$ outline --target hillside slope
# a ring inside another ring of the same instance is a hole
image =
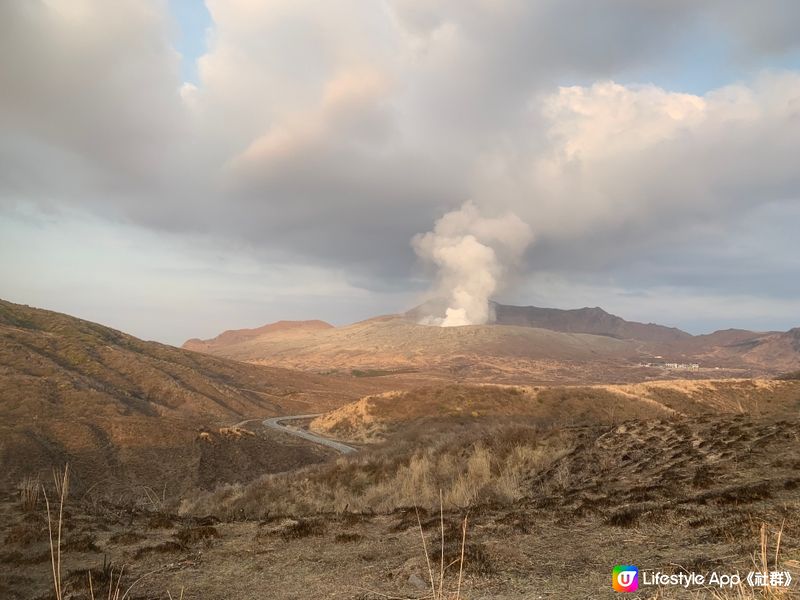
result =
[[[184,349],[202,352],[209,352],[213,349],[244,342],[251,339],[272,335],[298,334],[302,335],[309,332],[334,328],[331,324],[319,320],[297,321],[281,321],[268,324],[261,327],[248,329],[228,330],[209,340],[193,339],[189,340],[182,345]]]
[[[311,429],[327,436],[354,442],[373,442],[401,429],[427,420],[450,421],[518,417],[541,426],[608,423],[624,419],[645,419],[691,417],[706,414],[740,414],[744,412],[757,417],[787,418],[796,416],[800,407],[800,381],[792,380],[685,380],[655,381],[638,384],[615,385],[534,387],[528,386],[468,385],[431,386],[407,391],[367,396],[323,415],[312,421]]]
[[[679,329],[651,323],[647,324],[629,321],[609,313],[598,307],[567,310],[529,306],[513,306],[494,303],[495,323],[502,325],[514,325],[550,329],[556,331],[580,333],[608,336],[620,339],[631,339],[659,343],[670,343],[688,340],[692,335]]]
[[[705,371],[692,376],[737,377],[772,375],[800,368],[800,335],[797,329],[786,332],[756,332],[732,329],[696,336],[672,327],[628,321],[596,307],[570,310],[491,304],[495,321],[489,324],[442,328],[426,324],[426,319],[442,308],[430,301],[401,315],[385,315],[336,329],[320,321],[272,324],[259,329],[227,331],[210,341],[190,340],[183,347],[223,357],[266,365],[278,365],[312,371],[356,371],[387,372],[402,370],[434,371],[480,380],[517,381],[521,378],[546,383],[633,381],[686,375],[690,363],[699,363]]]
[[[287,465],[314,459],[319,452],[305,447],[284,452],[272,440],[256,436],[218,433],[220,428],[248,418],[308,412],[334,407],[363,393],[353,382],[230,361],[142,340],[106,327],[62,314],[0,301],[0,484],[15,484],[26,472],[49,471],[51,465],[73,461],[77,478],[95,484],[99,478],[121,482],[146,481],[149,486],[168,481],[174,486],[196,485],[201,479],[210,485],[216,477],[221,480],[245,478],[270,468],[282,469]],[[215,475],[206,466],[218,462],[230,466]],[[203,438],[198,437],[201,430],[212,432]]]
[[[547,361],[590,361],[600,358],[631,359],[637,356],[637,343],[608,337],[515,326],[470,326],[454,328],[444,328],[420,325],[400,316],[387,316],[372,319],[344,327],[306,332],[305,335],[275,333],[208,349],[212,354],[234,359],[270,365],[281,365],[308,370],[353,369],[368,370],[437,369],[456,373],[467,371],[476,374],[511,372],[534,374],[547,367]]]
[[[770,332],[741,338],[729,344],[714,346],[705,345],[697,354],[722,363],[732,364],[737,362],[766,367],[779,371],[791,371],[800,368],[800,328],[794,328],[786,332]]]

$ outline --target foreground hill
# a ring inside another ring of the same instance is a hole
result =
[[[430,597],[429,567],[438,581],[442,559],[446,598],[481,598],[527,600],[534,598],[612,598],[608,571],[620,561],[667,573],[762,570],[760,542],[763,538],[769,567],[791,572],[793,579],[800,577],[800,461],[800,422],[759,420],[747,414],[627,421],[613,425],[584,425],[546,431],[518,419],[514,425],[451,431],[433,431],[420,442],[419,435],[296,472],[270,476],[246,486],[235,485],[189,499],[182,515],[84,510],[70,497],[63,567],[70,597],[89,597],[86,572],[91,569],[96,587],[108,586],[104,564],[125,565],[122,589],[141,579],[133,591],[136,598],[188,597],[210,599],[253,598],[369,600]],[[0,498],[0,536],[6,541],[0,556],[0,596],[13,599],[53,597],[46,527],[40,513],[24,512],[15,498]],[[775,593],[713,587],[643,586],[638,597],[665,600],[712,598],[722,600],[797,598],[796,590]],[[466,544],[461,543],[465,515],[467,519]],[[444,498],[444,514],[439,513],[439,490]],[[423,550],[420,528],[428,545]]]
[[[0,301],[0,484],[16,484],[25,473],[47,470],[70,459],[77,477],[87,484],[100,481],[146,481],[154,487],[166,482],[175,487],[234,480],[319,459],[320,452],[309,446],[287,448],[266,437],[237,435],[235,431],[218,431],[223,427],[245,419],[315,411],[336,406],[361,394],[358,383],[230,361],[141,340],[107,327],[61,314]],[[208,435],[198,438],[200,430],[208,430]]]
[[[254,525],[222,528],[218,547],[204,558],[222,573],[236,549],[255,547],[282,568],[306,563],[296,558],[312,553],[318,561],[336,569],[336,581],[318,576],[317,562],[304,568],[299,585],[287,593],[286,581],[265,577],[264,587],[283,597],[338,597],[343,598],[422,597],[429,570],[420,535],[422,529],[433,568],[445,567],[444,589],[455,593],[463,573],[462,596],[516,600],[535,597],[570,598],[612,598],[608,575],[613,564],[629,561],[644,569],[673,573],[783,569],[800,576],[800,461],[799,382],[745,381],[660,382],[630,386],[534,389],[490,386],[445,386],[377,398],[373,406],[353,405],[350,415],[362,424],[387,425],[377,443],[368,443],[361,452],[290,474],[270,475],[244,486],[226,486],[183,505],[188,514],[246,515]],[[639,597],[663,599],[702,598],[796,598],[796,590],[760,592],[745,588],[642,586]],[[209,597],[222,586],[210,578],[201,584]],[[465,514],[468,532],[461,544]],[[251,589],[243,582],[240,596]],[[169,579],[174,588],[181,578]]]

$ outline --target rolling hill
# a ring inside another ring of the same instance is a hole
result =
[[[702,358],[716,361],[722,364],[732,364],[741,363],[760,366],[779,372],[793,371],[800,367],[800,328],[794,328],[786,332],[772,332],[759,334],[743,335],[730,343],[717,345],[706,343],[697,348],[696,354]]]
[[[611,423],[621,419],[663,419],[706,415],[747,413],[762,418],[778,419],[795,417],[800,406],[800,383],[796,380],[729,379],[725,380],[678,380],[619,385],[571,386],[448,385],[424,387],[402,392],[392,392],[367,396],[316,418],[311,423],[311,429],[324,435],[351,442],[372,442],[384,439],[397,431],[429,421],[459,422],[511,418],[542,426]]]
[[[420,325],[404,317],[395,315],[375,318],[343,327],[311,331],[301,335],[276,332],[223,346],[214,346],[208,350],[217,356],[267,365],[280,365],[312,371],[336,370],[363,373],[395,372],[413,370],[436,371],[453,375],[488,377],[518,374],[539,379],[557,378],[555,372],[567,363],[614,359],[619,362],[636,360],[638,343],[604,336],[559,332],[528,327],[494,325],[445,328]]]
[[[226,332],[209,341],[189,340],[183,348],[198,350],[222,357],[266,365],[278,365],[311,371],[395,372],[405,370],[436,371],[458,376],[505,381],[517,376],[547,383],[629,381],[687,375],[638,368],[640,364],[698,363],[707,370],[698,376],[747,376],[775,374],[800,368],[800,351],[796,331],[763,333],[740,330],[727,330],[695,336],[675,328],[629,321],[598,308],[566,310],[534,307],[519,307],[492,303],[495,320],[492,324],[444,328],[419,323],[436,309],[429,304],[420,306],[404,314],[379,317],[342,327],[273,324],[251,330],[244,336],[237,332]]]
[[[142,340],[107,327],[61,314],[0,300],[0,484],[15,485],[25,474],[48,471],[52,465],[71,461],[79,487],[87,488],[98,483],[126,485],[145,481],[152,487],[168,484],[172,489],[234,481],[320,459],[319,449],[262,436],[250,436],[226,427],[246,419],[323,410],[357,398],[365,391],[364,383],[236,362]]]
[[[210,340],[193,339],[186,341],[182,348],[200,352],[210,352],[217,348],[221,348],[261,337],[273,335],[297,334],[301,335],[315,331],[334,328],[327,322],[316,320],[308,321],[280,321],[262,326],[257,328],[247,329],[229,330]]]

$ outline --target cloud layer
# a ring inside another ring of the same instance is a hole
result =
[[[199,234],[248,247],[263,259],[338,268],[367,288],[411,284],[416,262],[407,242],[468,200],[481,214],[517,214],[536,236],[525,260],[531,272],[557,272],[566,277],[605,277],[607,283],[631,288],[644,262],[672,285],[719,290],[732,286],[735,276],[724,277],[726,261],[738,251],[733,233],[754,214],[784,213],[797,205],[800,182],[800,74],[783,66],[800,50],[800,4],[787,0],[754,4],[744,1],[524,0],[409,0],[318,2],[307,0],[209,0],[208,52],[198,61],[198,85],[180,82],[180,58],[169,43],[173,28],[164,1],[33,0],[0,3],[0,133],[0,208],[13,211],[21,201],[48,210],[81,210],[163,232]],[[697,63],[721,48],[727,67],[742,75],[741,80],[694,94],[653,84],[651,75],[678,68],[688,52]],[[798,271],[782,258],[786,250],[775,240],[760,269],[774,276],[766,288]],[[673,255],[706,264],[706,282],[685,275]],[[764,237],[780,223],[760,220]],[[709,238],[721,241],[715,252],[706,245]]]

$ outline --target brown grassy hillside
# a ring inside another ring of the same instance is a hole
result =
[[[706,346],[699,351],[698,355],[722,364],[743,364],[767,367],[777,372],[795,370],[800,366],[800,328],[795,328],[785,332],[773,332],[757,335],[722,346]]]
[[[420,325],[401,317],[391,316],[372,319],[341,328],[298,332],[274,333],[208,349],[210,353],[228,358],[268,365],[281,365],[316,371],[338,369],[342,371],[359,370],[399,370],[406,369],[439,370],[459,374],[489,376],[512,372],[539,379],[552,378],[565,361],[584,362],[606,359],[624,360],[638,356],[636,343],[606,337],[513,326],[472,326],[453,328],[443,328]]]
[[[400,392],[392,392],[368,396],[330,412],[312,421],[311,428],[320,433],[341,439],[362,442],[376,441],[412,423],[422,420],[472,419],[519,416],[539,425],[569,425],[579,423],[608,423],[626,419],[662,418],[713,413],[748,414],[759,416],[782,417],[795,416],[800,410],[800,382],[789,380],[676,380],[620,385],[533,387],[529,386],[467,385],[432,386]]]
[[[333,326],[323,321],[317,320],[309,320],[307,321],[279,321],[256,328],[232,330],[226,331],[212,339],[208,340],[193,339],[189,340],[183,345],[184,349],[207,352],[214,348],[227,346],[243,342],[250,339],[272,335],[301,334],[311,331],[329,329]]]
[[[763,524],[771,569],[780,535],[780,566],[798,576],[800,565],[800,424],[797,419],[800,381],[688,381],[605,387],[427,386],[410,392],[379,396],[387,401],[404,399],[406,405],[385,405],[395,424],[381,433],[383,441],[367,444],[358,453],[245,482],[235,482],[185,497],[178,515],[129,506],[130,492],[117,503],[92,503],[73,493],[68,500],[64,572],[69,594],[87,598],[87,569],[101,582],[106,560],[125,567],[124,587],[144,576],[133,597],[201,597],[339,598],[345,600],[422,597],[428,569],[419,531],[423,530],[434,564],[444,554],[446,590],[456,589],[463,517],[468,516],[462,598],[520,599],[535,596],[610,598],[609,569],[620,561],[667,572],[752,569]],[[17,495],[0,495],[0,535],[5,543],[0,556],[0,597],[45,598],[52,594],[47,534],[41,507],[26,510]],[[763,597],[699,589],[651,588],[642,597],[744,599]],[[226,443],[224,433],[216,431],[210,436],[214,444]],[[791,598],[792,593],[766,597]]]
[[[304,469],[301,475],[268,477],[243,488],[230,489],[208,497],[208,510],[218,502],[228,510],[256,510],[256,506],[271,506],[273,510],[311,512],[319,510],[390,510],[417,502],[426,506],[436,502],[440,488],[453,506],[498,500],[512,501],[527,493],[518,486],[533,473],[548,471],[550,464],[577,448],[576,431],[591,431],[598,436],[623,423],[637,423],[638,430],[652,427],[646,423],[704,423],[705,437],[721,448],[737,440],[715,439],[712,420],[745,418],[750,423],[797,419],[800,409],[800,382],[760,380],[719,381],[669,381],[646,384],[610,386],[530,388],[491,385],[426,387],[406,392],[370,396],[313,420],[310,428],[336,438],[375,445],[354,456],[340,457],[336,462]],[[639,441],[657,452],[665,452],[661,437],[647,435]],[[625,439],[633,443],[630,425]],[[656,429],[671,429],[674,425],[659,425]],[[706,448],[699,441],[693,448]]]
[[[418,324],[422,316],[429,313],[425,304],[403,315],[378,317],[336,329],[325,324],[310,326],[306,322],[271,325],[261,329],[228,331],[211,340],[189,340],[184,347],[228,358],[267,365],[279,365],[311,371],[383,371],[416,370],[476,381],[562,383],[630,382],[656,378],[752,377],[777,374],[800,367],[800,344],[797,331],[763,333],[731,329],[697,337],[674,328],[628,321],[597,308],[566,310],[494,305],[497,320],[492,324],[445,328]],[[700,363],[700,369],[668,368],[668,364]]]
[[[290,443],[288,449],[265,435],[236,440],[218,436],[198,443],[201,429],[215,430],[247,418],[316,411],[332,408],[369,390],[359,381],[343,380],[235,362],[141,340],[97,324],[56,313],[0,300],[0,485],[14,485],[27,472],[48,471],[52,465],[72,460],[77,484],[140,481],[157,487],[167,483],[175,489],[200,483],[211,485],[214,480],[231,481],[320,459],[320,450]],[[214,476],[210,464],[227,465]]]

